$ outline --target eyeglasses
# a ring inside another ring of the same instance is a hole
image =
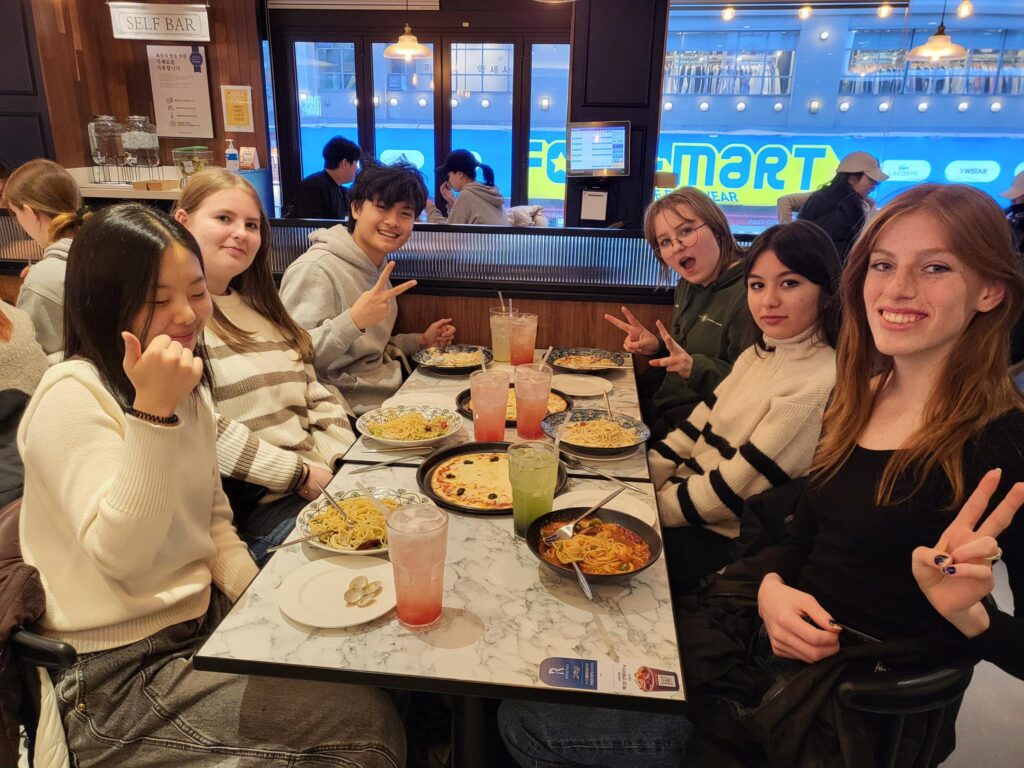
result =
[[[699,238],[699,230],[707,225],[705,222],[696,227],[683,227],[677,230],[674,237],[667,237],[657,241],[657,249],[662,256],[671,252],[674,243],[680,247],[687,248],[694,246],[697,242]]]

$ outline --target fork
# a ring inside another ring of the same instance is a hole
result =
[[[550,534],[542,538],[545,543],[549,544],[561,539],[568,539],[572,537],[575,525],[588,516],[605,505],[621,493],[624,489],[621,487],[615,490],[570,522],[563,525],[556,529]]]

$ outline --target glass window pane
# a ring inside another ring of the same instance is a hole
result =
[[[529,140],[528,201],[530,205],[542,205],[550,226],[562,226],[564,222],[565,170],[566,160],[565,141],[567,116],[570,49],[569,44],[533,44],[531,59],[530,131]]]
[[[383,58],[387,43],[374,43],[372,47],[374,90],[375,139],[377,156],[384,164],[404,160],[416,166],[424,175],[430,195],[434,195],[434,93],[433,58],[408,61]],[[433,49],[431,44],[425,43],[426,47]]]
[[[338,134],[358,143],[355,61],[355,44],[336,42],[296,42],[295,47],[296,88],[298,97],[300,152],[303,178],[323,169],[322,150],[327,141]]]
[[[467,149],[494,170],[496,185],[508,202],[511,195],[513,78],[514,64],[514,44],[460,43],[451,45],[452,80],[451,85],[452,149]]]

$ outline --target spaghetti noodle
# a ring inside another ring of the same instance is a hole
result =
[[[341,550],[355,550],[373,548],[386,544],[386,525],[382,514],[368,497],[361,496],[341,500],[337,502],[347,516],[347,520],[331,505],[310,516],[307,521],[309,532],[320,535],[320,541],[331,548]],[[377,502],[390,511],[399,507],[398,502],[392,499],[382,499]]]
[[[449,423],[446,417],[441,415],[428,419],[421,413],[413,411],[388,418],[386,410],[382,414],[382,421],[368,423],[366,429],[372,436],[390,440],[409,441],[426,439],[445,434],[448,430]]]
[[[650,546],[636,534],[623,526],[613,523],[605,523],[593,517],[579,523],[573,536],[569,539],[557,540],[550,544],[542,543],[540,552],[542,557],[549,562],[561,565],[576,562],[584,573],[594,575],[608,575],[632,572],[644,566],[650,558]],[[541,537],[549,535],[564,523],[555,522],[543,527]]]
[[[574,421],[566,425],[562,440],[568,444],[589,447],[614,448],[634,446],[638,443],[638,436],[634,431],[627,429],[609,418],[602,418],[585,421]]]
[[[569,368],[582,369],[616,368],[621,367],[612,359],[592,354],[580,354],[578,355],[568,355],[557,359],[556,364],[561,367]]]
[[[480,350],[475,350],[468,352],[457,352],[451,351],[441,352],[433,348],[421,363],[436,367],[457,367],[476,366],[481,364],[482,360],[482,356]]]

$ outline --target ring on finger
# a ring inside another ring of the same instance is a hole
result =
[[[994,555],[984,558],[989,561],[993,565],[1001,560],[1002,556],[1002,549],[997,546],[996,552]]]

